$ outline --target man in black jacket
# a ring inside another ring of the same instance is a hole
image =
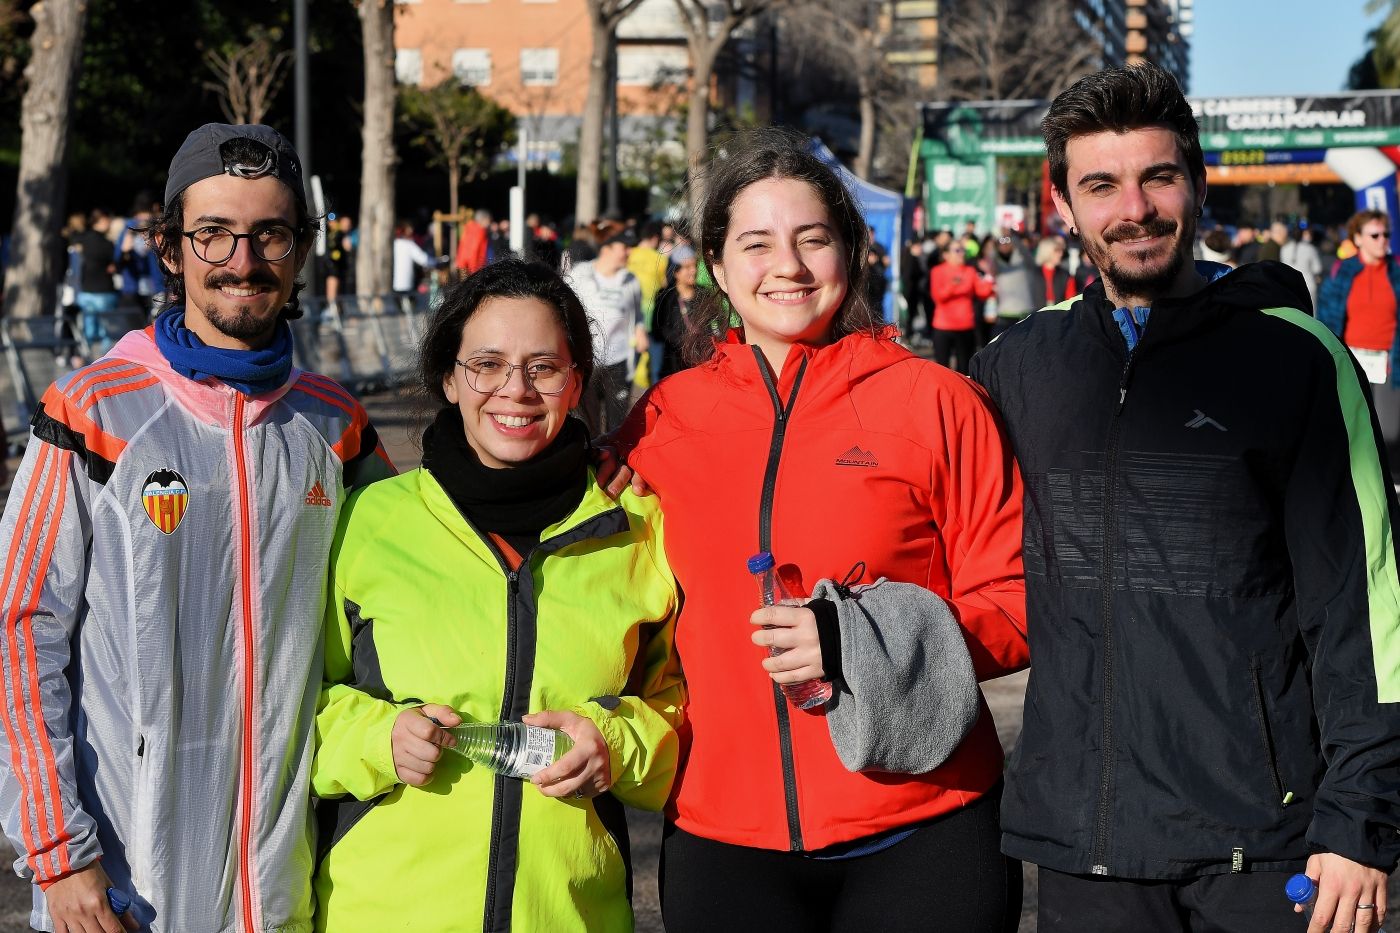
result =
[[[1039,311],[976,357],[972,370],[1000,407],[1025,477],[1025,557],[1032,666],[1021,741],[1012,759],[1002,806],[1005,852],[1040,865],[1039,926],[1041,933],[1211,930],[1268,933],[1305,927],[1282,892],[1289,874],[1305,870],[1319,885],[1309,932],[1376,931],[1386,911],[1386,878],[1400,855],[1400,591],[1393,521],[1399,513],[1363,378],[1343,345],[1305,312],[1309,298],[1297,271],[1266,261],[1236,270],[1191,260],[1196,221],[1205,198],[1205,172],[1193,114],[1172,78],[1153,65],[1110,69],[1085,77],[1055,100],[1044,121],[1055,205],[1102,275],[1083,295]]]

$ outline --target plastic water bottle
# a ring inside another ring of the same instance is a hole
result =
[[[469,723],[446,729],[455,739],[455,745],[444,746],[495,773],[514,778],[527,779],[552,764],[573,747],[572,739],[559,730],[516,722],[500,723]]]
[[[760,552],[747,560],[748,571],[758,581],[762,606],[802,606],[802,601],[793,597],[777,573],[773,555],[768,552]],[[832,696],[832,687],[829,681],[814,679],[798,683],[781,685],[781,689],[790,703],[799,709],[806,710],[826,704]],[[787,649],[769,646],[769,654],[775,657],[784,653]]]
[[[109,906],[113,912],[119,917],[129,911],[131,907],[131,899],[126,893],[114,887],[108,887],[105,893]]]
[[[1299,873],[1290,877],[1285,886],[1285,895],[1289,900],[1306,908],[1305,914],[1311,914],[1311,905],[1317,892],[1315,881],[1305,874]],[[1384,933],[1382,929],[1377,928],[1375,933]]]

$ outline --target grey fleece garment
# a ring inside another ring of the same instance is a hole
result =
[[[879,579],[876,583],[844,590],[825,578],[818,582],[812,595],[835,603],[840,623],[842,676],[836,684],[826,715],[831,739],[844,766],[851,771],[875,770],[918,775],[934,769],[947,759],[975,724],[980,710],[979,691],[962,629],[944,601],[921,586]]]

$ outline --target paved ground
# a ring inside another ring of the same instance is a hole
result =
[[[416,466],[421,456],[417,441],[429,419],[411,392],[401,391],[366,398],[366,406],[395,464],[404,470]],[[638,933],[662,933],[656,891],[656,866],[659,853],[661,824],[659,816],[633,811],[631,815],[631,832],[636,871],[634,898]],[[984,690],[996,721],[1003,746],[1009,751],[1019,734],[1026,675],[1021,674],[984,684]],[[0,869],[0,933],[22,933],[28,929],[29,885]],[[1025,871],[1026,887],[1019,933],[1034,933],[1035,875],[1033,866]],[[1390,903],[1400,903],[1400,885],[1393,876],[1390,887]],[[18,461],[12,458],[8,463],[12,475]]]

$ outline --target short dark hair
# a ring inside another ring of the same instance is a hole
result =
[[[439,302],[420,344],[418,356],[418,377],[421,390],[440,406],[450,405],[443,390],[444,379],[454,368],[465,324],[487,300],[495,298],[515,298],[536,299],[553,308],[564,331],[581,383],[587,386],[595,365],[592,338],[588,316],[579,298],[559,274],[542,263],[506,258],[488,264],[477,272],[443,290]]]
[[[1204,179],[1205,168],[1198,127],[1190,105],[1173,76],[1156,65],[1146,63],[1107,68],[1081,78],[1054,99],[1042,123],[1052,185],[1069,200],[1067,146],[1072,137],[1107,131],[1122,132],[1153,126],[1164,126],[1172,131],[1194,183]]]
[[[848,284],[845,297],[832,322],[833,340],[858,331],[874,332],[880,323],[866,296],[868,227],[858,205],[835,171],[811,152],[806,137],[786,128],[770,127],[738,131],[725,142],[726,156],[715,156],[703,172],[703,199],[696,213],[693,243],[711,269],[722,256],[733,204],[746,187],[767,179],[791,179],[809,184],[826,207],[843,247]],[[731,308],[719,288],[698,289],[682,351],[689,362],[698,363],[714,355],[716,337],[721,339],[731,320]]]
[[[181,305],[185,299],[183,272],[175,272],[182,250],[184,234],[183,202],[185,190],[181,190],[146,226],[137,228],[160,261],[167,306]],[[258,164],[266,158],[268,148],[255,140],[239,138],[222,143],[219,150],[221,156],[229,165]],[[305,201],[293,186],[287,185],[293,196],[295,215],[294,231],[299,245],[317,232],[316,219],[312,217]],[[290,298],[281,315],[285,320],[296,320],[303,314],[298,297],[305,284],[299,281],[294,284]]]

